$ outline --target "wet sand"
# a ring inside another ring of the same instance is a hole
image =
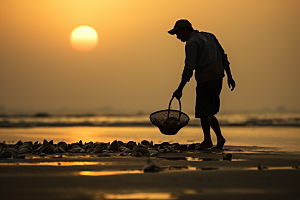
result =
[[[144,167],[148,165],[148,157],[121,156],[120,152],[112,153],[110,157],[102,157],[103,153],[67,153],[53,154],[42,157],[34,154],[25,154],[25,159],[0,159],[0,195],[2,200],[11,199],[85,199],[89,200],[110,199],[199,199],[203,198],[216,199],[276,199],[297,198],[300,194],[300,156],[299,152],[284,152],[279,149],[273,148],[230,146],[225,146],[223,150],[183,151],[179,153],[160,153],[155,157],[150,158],[155,166],[159,168],[158,172],[143,172]]]

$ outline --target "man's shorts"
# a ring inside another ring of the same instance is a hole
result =
[[[195,117],[198,118],[210,116],[212,116],[218,113],[219,112],[220,104],[220,100],[219,96],[221,92],[222,86],[222,78],[218,80],[199,84],[197,84],[196,93]]]

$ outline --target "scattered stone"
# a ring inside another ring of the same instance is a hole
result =
[[[11,158],[14,154],[10,151],[7,151],[0,153],[0,158]]]
[[[19,151],[13,148],[8,148],[4,151],[8,151],[14,154],[17,154],[18,152]]]
[[[111,157],[111,154],[106,152],[99,154],[98,157]]]
[[[40,156],[45,157],[46,155],[46,154],[42,152],[42,153],[39,154]]]
[[[66,153],[66,151],[61,147],[57,147],[56,150],[57,153]]]
[[[50,154],[56,153],[56,150],[54,146],[49,143],[48,147],[47,148],[47,153]]]
[[[144,172],[157,172],[161,171],[161,168],[153,163],[153,162],[149,157],[147,163],[147,164],[143,169]]]
[[[144,145],[148,147],[150,144],[150,142],[146,140],[144,140],[140,143],[143,145]]]
[[[85,149],[81,149],[80,152],[81,153],[86,153],[86,150]]]
[[[21,154],[26,153],[30,153],[31,151],[27,148],[21,148],[20,150],[19,148],[19,153],[23,153]]]
[[[192,145],[191,143],[188,147],[188,150],[195,150],[196,144],[194,142]]]
[[[82,149],[81,147],[76,147],[74,148],[73,148],[69,151],[72,153],[80,153]]]
[[[102,153],[103,151],[103,146],[99,145],[91,152],[94,153]]]
[[[267,170],[268,168],[269,167],[258,165],[258,170]]]
[[[186,151],[188,149],[187,145],[180,145],[179,148],[179,150]]]
[[[68,147],[67,143],[63,142],[59,142],[58,144],[57,142],[57,147],[59,147],[65,151],[67,151]]]
[[[49,144],[47,140],[45,139],[44,138],[43,145],[43,146],[47,146]]]
[[[228,153],[227,154],[223,154],[223,160],[231,160],[232,158],[232,154]]]
[[[108,150],[118,151],[119,145],[117,140],[114,141],[109,145]]]

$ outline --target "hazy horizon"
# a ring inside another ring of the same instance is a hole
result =
[[[224,0],[201,1],[189,0],[184,2],[176,0],[157,1],[117,0],[90,1],[78,0],[41,1],[37,0],[12,0],[0,2],[0,43],[0,112],[13,111],[27,111],[46,112],[63,110],[90,112],[94,109],[110,108],[117,112],[149,112],[157,110],[166,109],[172,94],[179,84],[184,64],[184,43],[167,33],[178,19],[188,19],[196,30],[214,33],[228,55],[233,76],[237,85],[232,93],[227,86],[227,78],[223,78],[223,89],[221,95],[221,112],[264,111],[300,111],[299,79],[300,71],[299,63],[300,29],[300,1],[288,0],[263,1],[257,0]],[[92,26],[97,32],[99,41],[95,49],[85,52],[76,51],[70,44],[71,31],[82,25]],[[193,77],[183,90],[182,109],[186,112],[193,112],[195,104],[195,81]],[[177,108],[178,104],[175,100],[172,107]]]

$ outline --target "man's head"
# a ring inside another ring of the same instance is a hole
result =
[[[183,42],[185,42],[192,31],[194,30],[191,24],[188,20],[181,19],[176,22],[173,29],[167,32],[172,35],[176,34],[178,39],[179,39]]]

